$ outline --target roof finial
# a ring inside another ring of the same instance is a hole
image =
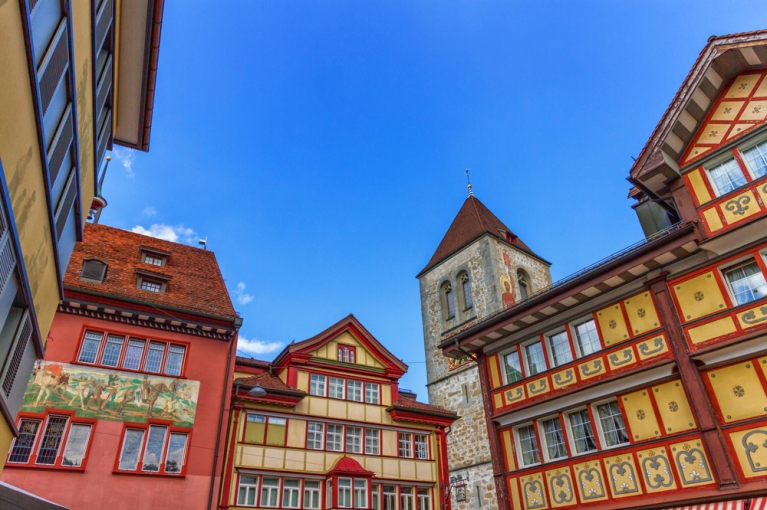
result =
[[[468,195],[469,197],[474,196],[471,183],[470,184],[470,179],[469,175],[470,169],[468,168],[466,168],[465,173],[467,177],[468,189]]]

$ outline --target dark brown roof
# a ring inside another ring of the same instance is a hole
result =
[[[534,252],[501,221],[478,199],[471,194],[462,206],[426,267],[420,272],[419,276],[441,262],[485,233],[489,233],[498,239],[527,253],[544,262],[548,263]]]
[[[86,224],[84,231],[84,240],[76,245],[64,278],[65,289],[95,294],[102,294],[115,299],[126,299],[159,307],[226,319],[236,319],[237,317],[213,252],[200,249],[102,225]],[[149,271],[169,279],[166,292],[161,294],[137,289],[137,271]],[[87,282],[80,279],[84,259],[97,259],[107,264],[106,275],[102,283]],[[141,247],[169,252],[165,266],[161,267],[141,263]]]
[[[252,358],[240,356],[236,356],[236,364],[251,367],[267,369],[271,368],[271,363],[269,362]]]
[[[410,398],[400,398],[395,401],[389,409],[394,409],[398,408],[418,412],[424,412],[430,414],[442,415],[452,417],[456,417],[458,416],[456,412],[449,410],[440,406],[433,405],[422,403]]]
[[[278,377],[267,372],[247,377],[235,379],[235,381],[244,386],[252,387],[258,385],[264,389],[278,392],[295,394],[300,395],[307,395],[304,391],[293,388],[285,383]]]

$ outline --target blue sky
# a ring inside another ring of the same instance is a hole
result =
[[[411,366],[401,383],[426,399],[422,325],[417,273],[425,266],[466,196],[465,168],[469,166],[476,195],[535,251],[553,263],[552,276],[557,280],[643,237],[626,195],[628,171],[709,36],[767,28],[767,13],[763,1],[608,2],[359,0],[203,2],[174,0],[166,3],[150,153],[117,149],[103,191],[109,203],[102,216],[102,223],[195,244],[203,236],[215,252],[238,311],[244,317],[243,348],[268,361],[288,342],[308,338],[352,312],[379,340]]]

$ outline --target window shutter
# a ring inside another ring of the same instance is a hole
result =
[[[54,37],[54,42],[43,61],[41,68],[38,72],[38,77],[40,84],[40,94],[42,102],[43,115],[47,112],[54,94],[60,83],[68,67],[69,61],[68,41],[66,20],[64,18],[60,23],[59,29]]]
[[[4,215],[0,211],[0,227],[2,231],[0,239],[0,293],[1,295],[11,277],[16,266],[16,259],[11,238],[10,231],[7,227]]]

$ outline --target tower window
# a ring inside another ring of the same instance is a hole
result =
[[[446,283],[443,287],[443,291],[445,300],[446,312],[446,319],[451,319],[455,317],[455,300],[450,283]]]
[[[98,260],[84,260],[80,276],[80,279],[83,280],[102,283],[105,276],[107,266],[108,265]]]
[[[464,271],[459,277],[461,284],[463,293],[464,303],[464,309],[466,310],[471,309],[473,305],[471,289],[471,284],[468,276]]]
[[[530,291],[528,279],[525,273],[521,270],[517,272],[517,277],[519,285],[521,299],[526,299],[530,295]]]

